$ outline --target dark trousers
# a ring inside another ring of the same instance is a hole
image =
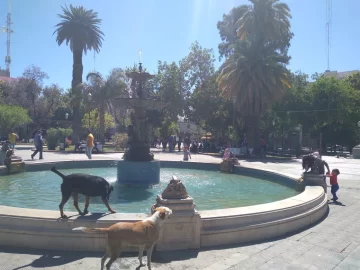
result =
[[[339,189],[339,185],[337,183],[336,185],[332,185],[331,188],[331,192],[333,196],[333,199],[337,200],[338,198],[336,194],[336,193]]]
[[[178,144],[178,150],[180,153],[181,149],[181,141],[179,141]]]
[[[43,146],[41,145],[42,146],[37,146],[36,149],[32,155],[31,155],[33,159],[37,154],[38,152],[39,154],[39,159],[43,159]]]

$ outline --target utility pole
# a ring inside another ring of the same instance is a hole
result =
[[[2,32],[7,33],[7,43],[6,41],[7,47],[7,53],[5,57],[6,70],[7,70],[9,76],[10,78],[10,71],[11,59],[10,50],[11,38],[11,34],[14,32],[11,28],[12,23],[11,16],[11,0],[8,0],[8,11],[7,15],[6,26],[3,26],[2,28]]]
[[[330,71],[330,62],[331,44],[331,36],[332,18],[332,0],[326,0],[326,30],[327,48],[327,70]]]

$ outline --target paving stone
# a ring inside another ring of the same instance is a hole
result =
[[[223,247],[198,251],[160,252],[153,254],[152,270],[195,270],[206,269],[227,270],[272,269],[283,270],[319,269],[323,270],[330,269],[342,270],[347,269],[360,269],[360,213],[360,173],[357,169],[360,165],[360,160],[340,159],[325,157],[326,161],[330,164],[331,168],[336,167],[343,172],[339,178],[340,187],[339,196],[344,206],[329,204],[329,216],[319,224],[302,232],[289,237],[258,244]],[[100,259],[103,253],[33,251],[21,249],[0,248],[0,270],[25,270],[30,269],[43,270],[100,270]],[[251,162],[239,160],[246,166],[275,170],[286,173],[295,174],[301,174],[301,164],[299,160],[288,162]],[[121,269],[135,269],[138,265],[138,260],[136,256],[125,255],[113,264],[112,270]],[[65,155],[53,153],[44,153],[45,161],[74,160],[84,160],[86,155],[72,154]],[[179,160],[182,154],[155,153],[156,158],[160,160]],[[209,156],[199,155],[194,155],[192,161],[199,162],[214,162],[219,163],[220,159]],[[103,154],[94,155],[94,159],[121,159],[121,154]],[[19,150],[18,153],[27,160],[32,152],[25,150]]]

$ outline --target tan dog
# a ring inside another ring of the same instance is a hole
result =
[[[119,222],[107,228],[91,228],[81,227],[75,228],[72,230],[81,231],[88,233],[107,233],[108,237],[108,242],[107,251],[101,260],[101,270],[103,270],[104,264],[107,258],[110,257],[110,259],[106,265],[106,269],[109,270],[112,264],[120,255],[122,248],[126,246],[135,246],[139,248],[139,255],[138,255],[140,266],[145,266],[142,262],[143,252],[145,248],[147,252],[147,265],[149,270],[151,270],[151,258],[153,249],[158,239],[162,223],[166,217],[171,218],[172,210],[166,207],[152,208],[153,215],[147,219],[133,223],[127,222]]]

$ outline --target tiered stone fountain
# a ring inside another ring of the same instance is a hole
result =
[[[118,181],[125,184],[131,184],[150,185],[159,183],[160,179],[160,162],[155,160],[150,150],[151,131],[152,127],[147,116],[148,111],[163,109],[166,105],[165,103],[159,100],[149,99],[144,91],[146,82],[155,76],[143,71],[142,63],[139,63],[139,70],[127,73],[127,77],[131,79],[131,86],[132,94],[131,98],[117,98],[118,103],[125,108],[132,109],[133,111],[131,115],[131,125],[128,126],[129,147],[123,157],[124,161],[119,161],[117,167]]]

